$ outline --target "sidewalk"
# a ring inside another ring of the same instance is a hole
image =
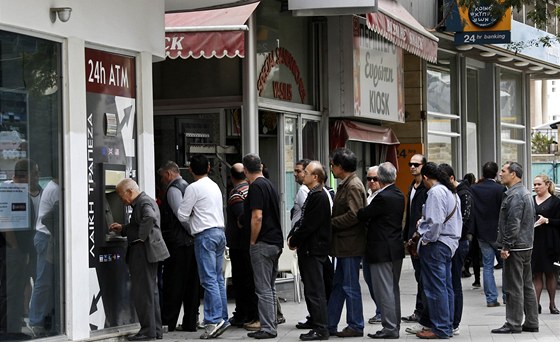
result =
[[[452,341],[474,341],[478,342],[491,341],[560,341],[560,315],[550,315],[548,308],[548,295],[545,290],[540,301],[544,311],[540,316],[540,333],[526,333],[509,335],[491,334],[490,330],[502,326],[505,321],[505,306],[487,308],[482,288],[473,288],[471,285],[475,278],[463,278],[464,309],[462,322],[460,326],[460,335],[454,336]],[[295,324],[300,320],[304,319],[307,313],[304,301],[299,304],[293,301],[293,293],[291,287],[286,291],[281,293],[281,297],[285,295],[288,302],[282,303],[282,310],[286,319],[286,323],[279,326],[277,338],[269,341],[298,341],[300,333],[306,333],[307,331],[295,329]],[[400,284],[401,288],[401,295],[402,315],[409,315],[413,312],[416,292],[416,284],[410,259],[408,257],[404,260]],[[345,340],[352,341],[373,341],[366,335],[381,329],[380,324],[368,324],[366,320],[374,315],[375,307],[367,291],[367,287],[362,278],[362,293],[364,305],[364,318],[366,322],[363,338],[351,338]],[[188,339],[198,340],[202,332],[179,332],[165,333],[162,342],[181,341]],[[243,329],[230,327],[217,341],[228,341],[253,340],[246,336],[247,332]],[[401,340],[421,341],[417,337],[406,333],[404,329],[413,323],[402,323],[400,336]],[[501,294],[501,270],[496,270],[495,274],[499,289]],[[345,327],[345,313],[343,312],[339,330]],[[233,302],[231,300],[229,306],[230,317],[234,307]],[[331,337],[330,340],[342,342],[342,338]]]

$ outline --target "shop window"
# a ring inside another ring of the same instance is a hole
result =
[[[4,203],[0,210],[0,340],[22,340],[63,334],[62,316],[63,263],[62,186],[59,164],[60,160],[61,76],[60,66],[62,46],[58,43],[10,32],[0,31],[0,202]]]
[[[446,163],[453,166],[457,158],[457,147],[460,136],[458,131],[460,115],[455,114],[454,107],[454,103],[452,75],[449,68],[429,68],[427,74],[428,98],[428,151],[427,156],[429,160],[438,163]],[[451,60],[448,56],[448,60]]]
[[[510,161],[517,161],[524,165],[525,161],[526,134],[525,127],[525,112],[523,109],[523,98],[522,77],[521,73],[506,70],[502,70],[500,74],[500,88],[499,92],[500,100],[501,159],[501,162]]]

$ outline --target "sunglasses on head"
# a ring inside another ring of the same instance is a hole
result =
[[[378,177],[374,176],[373,177],[367,176],[366,178],[368,182],[371,181],[376,182],[378,181]]]
[[[418,167],[422,165],[422,163],[414,163],[410,162],[408,163],[409,167],[412,167],[413,166],[417,168]]]

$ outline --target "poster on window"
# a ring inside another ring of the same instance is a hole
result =
[[[354,115],[379,120],[397,122],[404,122],[404,85],[403,50],[373,31],[368,29],[363,19],[354,16],[353,28],[353,47]]]
[[[30,225],[28,205],[29,207],[28,198],[28,184],[6,183],[0,183],[0,231],[9,230],[29,229]]]
[[[135,58],[94,49],[85,49],[86,91],[86,111],[87,159],[88,199],[88,217],[83,218],[87,223],[88,231],[90,279],[89,285],[91,302],[89,325],[92,331],[135,323],[136,317],[130,299],[128,270],[126,260],[127,239],[107,229],[112,222],[127,223],[130,207],[124,206],[115,189],[117,183],[124,178],[136,178],[136,77]]]

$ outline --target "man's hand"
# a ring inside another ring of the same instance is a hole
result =
[[[509,251],[505,250],[501,249],[503,250],[500,250],[500,257],[505,260],[506,259],[510,256],[510,255]]]
[[[122,225],[118,223],[114,222],[116,223],[112,223],[109,227],[110,230],[113,231],[118,232],[120,233],[122,229]]]
[[[296,247],[291,246],[290,242],[291,238],[291,236],[287,239],[287,243],[288,245],[290,250],[295,250],[298,248]]]

